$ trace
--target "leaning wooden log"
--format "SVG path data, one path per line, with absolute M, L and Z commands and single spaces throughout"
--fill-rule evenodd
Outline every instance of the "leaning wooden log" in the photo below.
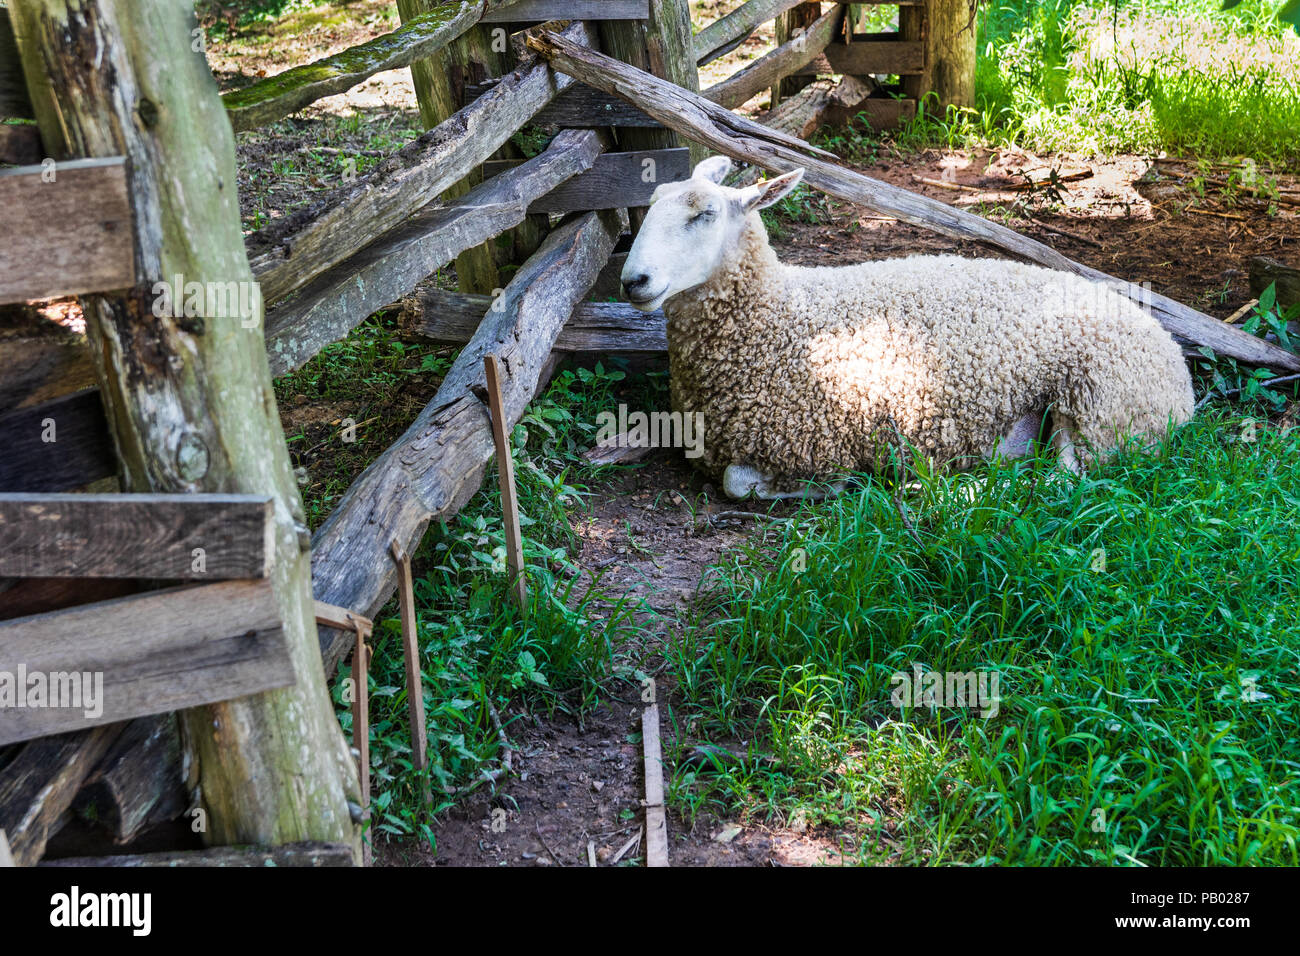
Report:
M 188 807 L 180 739 L 175 715 L 164 714 L 131 721 L 95 767 L 76 796 L 71 811 L 92 820 L 96 828 L 104 830 L 116 845 L 126 844 L 151 827 L 180 817 Z
M 107 725 L 88 730 L 35 740 L 22 747 L 0 775 L 0 830 L 5 830 L 15 863 L 20 866 L 33 865 L 40 860 L 51 837 L 61 824 L 64 813 L 71 805 L 84 781 L 123 729 L 121 725 Z
M 408 222 L 312 281 L 297 297 L 267 313 L 267 349 L 272 375 L 279 375 L 302 366 L 329 343 L 339 340 L 369 315 L 410 293 L 418 283 L 459 254 L 523 222 L 529 206 L 567 179 L 591 167 L 603 148 L 602 137 L 594 131 L 562 131 L 544 152 L 525 163 L 486 182 L 458 199 L 428 207 Z
M 958 239 L 983 242 L 1003 250 L 1014 257 L 1116 286 L 1148 309 L 1168 332 L 1249 364 L 1300 372 L 1299 357 L 1172 299 L 1140 288 L 1074 261 L 1047 246 L 1007 228 L 945 204 L 868 177 L 813 155 L 812 147 L 736 115 L 703 98 L 548 32 L 529 39 L 529 46 L 547 56 L 560 69 L 588 85 L 619 95 L 663 123 L 728 155 L 778 173 L 804 167 L 806 181 L 830 195 Z
M 837 4 L 815 21 L 806 31 L 784 43 L 741 70 L 702 92 L 703 97 L 727 109 L 738 107 L 762 91 L 775 86 L 783 79 L 815 59 L 832 42 L 844 12 L 843 6 Z
M 253 270 L 267 304 L 275 302 L 348 257 L 358 247 L 374 241 L 431 202 L 494 153 L 526 122 L 572 81 L 565 76 L 553 74 L 545 62 L 533 58 L 484 95 L 381 163 L 375 170 L 310 207 L 274 223 L 247 238 Z M 586 24 L 574 23 L 562 35 L 577 46 L 590 41 Z
M 42 867 L 118 867 L 131 868 L 150 867 L 173 868 L 206 867 L 302 867 L 309 868 L 354 866 L 351 847 L 345 844 L 307 842 L 272 846 L 221 846 L 199 851 L 182 851 L 139 854 L 65 858 L 41 862 Z
M 260 127 L 297 111 L 321 98 L 344 92 L 379 72 L 408 66 L 415 60 L 433 55 L 476 23 L 484 12 L 484 0 L 452 0 L 404 24 L 397 30 L 313 63 L 301 65 L 222 96 L 233 129 L 237 132 Z
M 590 287 L 622 229 L 617 214 L 607 211 L 584 214 L 551 233 L 506 287 L 448 373 L 436 395 L 402 437 L 384 452 L 354 483 L 313 539 L 314 594 L 321 600 L 373 617 L 394 592 L 396 576 L 388 551 L 393 541 L 413 555 L 428 522 L 452 516 L 479 488 L 494 448 L 485 396 L 483 355 L 496 353 L 503 369 L 502 391 L 507 426 L 514 427 L 534 393 L 561 327 Z M 330 675 L 352 644 L 349 633 L 322 627 L 321 640 L 326 671 Z
M 164 0 L 30 0 L 10 9 L 33 104 L 45 144 L 55 158 L 122 155 L 127 157 L 140 293 L 82 297 L 82 305 L 126 491 L 170 493 L 212 491 L 269 495 L 275 499 L 276 551 L 270 586 L 294 686 L 201 706 L 183 713 L 187 757 L 208 819 L 204 840 L 217 844 L 298 842 L 309 838 L 360 845 L 348 805 L 358 791 L 352 760 L 321 673 L 310 587 L 309 540 L 301 498 L 291 468 L 258 329 L 219 315 L 207 319 L 151 313 L 148 291 L 177 275 L 202 287 L 253 284 L 240 229 L 233 136 L 212 75 L 189 44 L 198 27 L 192 7 Z M 70 35 L 81 55 L 67 55 Z
M 1270 285 L 1275 284 L 1276 302 L 1285 309 L 1300 302 L 1300 270 L 1276 260 L 1261 255 L 1251 258 L 1249 270 L 1249 282 L 1252 295 L 1258 298 Z
M 693 50 L 698 66 L 703 66 L 733 50 L 746 40 L 759 25 L 800 4 L 805 0 L 749 0 L 743 5 L 699 31 L 693 38 Z
M 667 348 L 666 320 L 662 312 L 644 313 L 627 304 L 614 302 L 583 302 L 576 307 L 555 340 L 554 349 L 559 352 L 592 353 L 664 352 Z M 403 300 L 399 326 L 402 336 L 450 345 L 462 345 L 470 340 L 482 319 L 493 303 L 493 297 L 452 292 L 431 288 Z

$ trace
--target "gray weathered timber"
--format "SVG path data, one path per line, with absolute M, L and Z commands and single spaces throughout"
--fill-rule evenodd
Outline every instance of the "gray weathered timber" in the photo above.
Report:
M 292 689 L 254 693 L 185 711 L 180 715 L 192 787 L 208 817 L 204 841 L 222 845 L 323 840 L 361 846 L 349 808 L 359 792 L 351 757 L 324 680 L 313 612 L 305 515 L 276 408 L 257 308 L 254 327 L 218 318 L 149 315 L 146 295 L 95 295 L 81 299 L 103 399 L 127 491 L 172 493 L 205 491 L 269 495 L 275 499 L 276 557 L 270 582 L 294 683 Z M 12 12 L 29 91 L 46 146 L 54 157 L 127 156 L 139 289 L 181 274 L 187 283 L 252 283 L 240 223 L 233 135 L 206 59 L 190 42 L 198 26 L 191 7 L 171 0 L 26 0 Z M 265 665 L 257 665 L 249 679 L 265 680 Z M 68 55 L 69 36 L 75 37 L 78 55 Z
M 797 75 L 840 74 L 857 76 L 897 74 L 901 76 L 921 73 L 924 68 L 924 46 L 922 42 L 901 40 L 896 33 L 856 34 L 850 44 L 839 41 L 830 43 L 819 56 L 791 72 Z
M 604 154 L 598 157 L 591 168 L 567 180 L 533 202 L 529 207 L 529 213 L 561 213 L 649 205 L 651 196 L 659 184 L 682 181 L 690 177 L 691 168 L 689 150 L 681 147 L 672 149 L 650 150 Z M 485 178 L 493 177 L 517 165 L 514 161 L 490 161 L 484 165 Z
M 21 166 L 39 163 L 45 155 L 38 128 L 31 124 L 0 124 L 0 164 L 7 163 Z
M 741 6 L 699 31 L 693 38 L 693 51 L 698 66 L 703 66 L 733 50 L 747 39 L 758 26 L 805 1 L 801 0 L 749 0 Z
M 88 389 L 0 416 L 0 492 L 58 492 L 80 487 L 117 473 L 118 465 L 98 389 Z
M 977 216 L 865 176 L 811 154 L 811 148 L 790 137 L 781 135 L 688 92 L 549 32 L 529 39 L 529 45 L 550 57 L 557 68 L 594 87 L 622 96 L 669 127 L 674 127 L 725 154 L 778 173 L 804 167 L 806 181 L 829 195 L 956 238 L 988 243 L 1020 259 L 1112 284 L 1145 305 L 1166 330 L 1240 361 L 1290 371 L 1300 371 L 1300 358 L 1163 295 L 1148 292 L 1074 261 L 1043 244 Z
M 345 844 L 308 842 L 275 846 L 247 847 L 224 846 L 196 851 L 173 851 L 143 854 L 130 854 L 56 859 L 42 862 L 42 867 L 111 867 L 134 868 L 146 867 L 177 868 L 202 867 L 303 867 L 308 868 L 331 867 L 350 867 L 354 865 L 351 847 Z
M 506 77 L 490 91 L 393 155 L 356 183 L 335 191 L 308 209 L 274 223 L 248 238 L 253 270 L 268 304 L 277 301 L 403 222 L 465 176 L 511 138 L 515 131 L 573 81 L 552 73 L 544 61 L 533 59 Z M 563 34 L 575 42 L 587 42 L 587 25 L 574 23 Z
M 102 692 L 92 706 L 79 694 L 77 706 L 9 707 L 0 710 L 0 744 L 4 744 L 237 698 L 294 684 L 294 675 L 270 582 L 262 580 L 226 582 L 156 591 L 0 622 L 0 672 L 48 675 L 50 695 L 54 693 L 57 675 L 73 675 L 77 678 L 102 675 Z
M 555 126 L 568 128 L 640 127 L 662 129 L 661 124 L 621 99 L 576 83 L 563 92 L 533 117 L 532 123 L 541 126 Z M 466 105 L 492 88 L 496 83 L 491 81 L 484 84 L 467 84 L 464 88 L 462 105 Z
M 481 21 L 487 23 L 516 23 L 539 22 L 554 20 L 644 20 L 648 17 L 649 0 L 497 0 L 488 4 L 488 8 Z
M 408 66 L 416 60 L 433 55 L 478 22 L 484 8 L 484 0 L 451 0 L 432 11 L 405 23 L 397 30 L 313 63 L 301 65 L 222 96 L 233 128 L 237 132 L 257 128 L 297 111 L 321 98 L 344 92 L 379 72 Z
M 703 97 L 727 109 L 734 109 L 765 89 L 775 86 L 781 79 L 794 73 L 818 56 L 831 43 L 843 14 L 843 7 L 834 4 L 828 12 L 820 16 L 803 34 L 788 41 L 756 60 L 748 66 L 702 92 Z
M 822 15 L 822 3 L 818 0 L 809 0 L 782 13 L 775 18 L 774 27 L 776 43 L 780 46 L 798 38 L 800 34 L 806 34 Z M 794 95 L 813 82 L 809 77 L 790 75 L 779 80 L 772 88 L 770 102 L 771 107 L 775 108 L 786 98 Z M 834 6 L 831 10 L 846 14 L 850 8 Z M 848 18 L 842 15 L 841 21 Z
M 553 348 L 557 351 L 583 353 L 638 352 L 663 352 L 667 349 L 665 317 L 661 311 L 644 313 L 624 303 L 584 302 L 577 305 L 556 338 Z M 493 301 L 492 297 L 427 288 L 419 296 L 404 300 L 401 321 L 402 334 L 444 344 L 462 345 L 469 340 Z
M 486 403 L 483 355 L 496 354 L 503 370 L 502 393 L 508 427 L 518 422 L 548 364 L 556 336 L 573 309 L 589 289 L 622 229 L 617 215 L 609 211 L 584 214 L 552 232 L 503 291 L 449 371 L 435 397 L 400 438 L 357 479 L 313 539 L 313 575 L 316 598 L 371 617 L 377 613 L 395 590 L 395 570 L 388 551 L 394 540 L 408 553 L 414 553 L 428 521 L 450 518 L 478 489 L 494 449 Z M 352 643 L 350 633 L 321 627 L 322 650 L 327 673 L 331 674 Z
M 413 219 L 314 280 L 293 299 L 269 311 L 267 318 L 267 347 L 272 375 L 279 375 L 300 367 L 329 343 L 339 340 L 369 315 L 408 294 L 418 283 L 464 250 L 476 246 L 524 221 L 529 205 L 566 179 L 590 167 L 603 147 L 596 131 L 562 131 L 542 154 L 453 200 L 424 209 Z
M 0 7 L 0 118 L 14 118 L 29 119 L 34 116 L 19 58 L 8 9 Z
M 268 577 L 274 555 L 272 501 L 266 496 L 206 494 L 176 495 L 140 494 L 19 494 L 0 494 L 0 577 L 148 578 L 209 581 Z
M 65 812 L 71 805 L 83 782 L 123 729 L 119 724 L 32 741 L 22 747 L 0 774 L 0 829 L 5 832 L 15 863 L 19 866 L 32 866 L 40 860 L 51 836 L 57 832 Z
M 0 265 L 0 304 L 128 288 L 135 284 L 131 215 L 124 158 L 61 161 L 49 171 L 39 165 L 0 169 Z

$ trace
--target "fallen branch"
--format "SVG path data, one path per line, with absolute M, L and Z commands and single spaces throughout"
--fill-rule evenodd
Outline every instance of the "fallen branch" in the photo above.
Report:
M 1129 289 L 1130 297 L 1149 307 L 1153 316 L 1170 332 L 1246 363 L 1300 372 L 1300 357 L 1164 296 L 1148 292 L 1072 260 L 1042 243 L 946 204 L 870 178 L 819 157 L 827 155 L 789 137 L 766 128 L 672 84 L 586 48 L 550 31 L 528 38 L 528 45 L 546 57 L 559 69 L 590 86 L 620 96 L 684 136 L 733 157 L 781 173 L 803 166 L 807 182 L 832 196 L 956 238 L 988 243 L 1021 259 Z

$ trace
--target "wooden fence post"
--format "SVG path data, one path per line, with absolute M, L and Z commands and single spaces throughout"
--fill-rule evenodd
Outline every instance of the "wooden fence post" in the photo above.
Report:
M 934 96 L 925 99 L 924 108 L 942 118 L 949 106 L 974 107 L 974 87 L 976 56 L 976 0 L 924 0 L 924 5 L 900 6 L 899 28 L 904 40 L 922 41 L 924 49 L 924 67 L 920 74 L 901 77 L 904 94 L 916 100 L 918 109 L 922 109 L 922 100 L 931 92 Z
M 508 39 L 508 27 L 503 24 L 479 24 L 469 30 L 433 57 L 413 62 L 410 68 L 424 126 L 431 129 L 462 108 L 462 91 L 467 83 L 478 83 L 491 76 L 500 77 L 514 68 L 515 63 Z M 501 266 L 521 262 L 534 251 L 547 231 L 547 216 L 532 216 L 518 227 L 500 235 L 494 242 L 469 249 L 459 255 L 456 261 L 458 285 L 462 292 L 492 293 L 505 284 L 500 273 Z M 396 0 L 403 22 L 446 4 L 444 0 Z M 458 198 L 483 181 L 479 172 L 446 191 L 444 199 Z M 522 158 L 522 153 L 510 143 L 496 154 L 503 159 Z
M 327 691 L 317 637 L 310 584 L 309 535 L 277 411 L 265 354 L 260 297 L 256 295 L 241 233 L 233 136 L 207 62 L 192 7 L 169 0 L 25 0 L 10 5 L 26 80 L 45 144 L 54 158 L 126 156 L 135 222 L 136 288 L 123 293 L 82 297 L 101 393 L 128 490 L 173 493 L 206 491 L 268 495 L 272 500 L 275 562 L 270 577 L 289 653 L 295 686 L 185 711 L 181 720 L 191 775 L 208 815 L 208 844 L 279 843 L 319 840 L 361 847 L 347 804 L 360 796 L 356 772 Z M 178 275 L 188 288 L 172 290 L 174 301 L 192 287 L 205 290 L 203 316 L 160 307 L 157 283 L 175 284 Z M 248 292 L 249 309 L 230 303 L 230 289 Z M 224 307 L 208 297 L 216 289 L 225 297 Z
M 776 43 L 780 45 L 790 40 L 797 31 L 806 30 L 821 17 L 821 2 L 806 2 L 778 15 L 775 22 Z M 791 76 L 781 79 L 772 90 L 771 105 L 773 109 L 784 99 L 794 95 L 817 79 L 812 76 Z

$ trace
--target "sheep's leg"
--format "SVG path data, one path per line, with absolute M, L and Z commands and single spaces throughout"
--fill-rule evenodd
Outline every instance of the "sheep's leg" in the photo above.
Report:
M 1075 475 L 1081 475 L 1083 471 L 1076 448 L 1076 440 L 1078 436 L 1077 427 L 1072 419 L 1058 412 L 1053 412 L 1053 432 L 1052 439 L 1061 467 Z
M 752 495 L 761 500 L 805 499 L 816 500 L 843 492 L 847 482 L 841 481 L 833 483 L 828 486 L 808 486 L 795 491 L 782 492 L 773 489 L 773 476 L 762 473 L 752 466 L 732 464 L 726 468 L 723 478 L 723 491 L 729 497 L 739 501 Z

